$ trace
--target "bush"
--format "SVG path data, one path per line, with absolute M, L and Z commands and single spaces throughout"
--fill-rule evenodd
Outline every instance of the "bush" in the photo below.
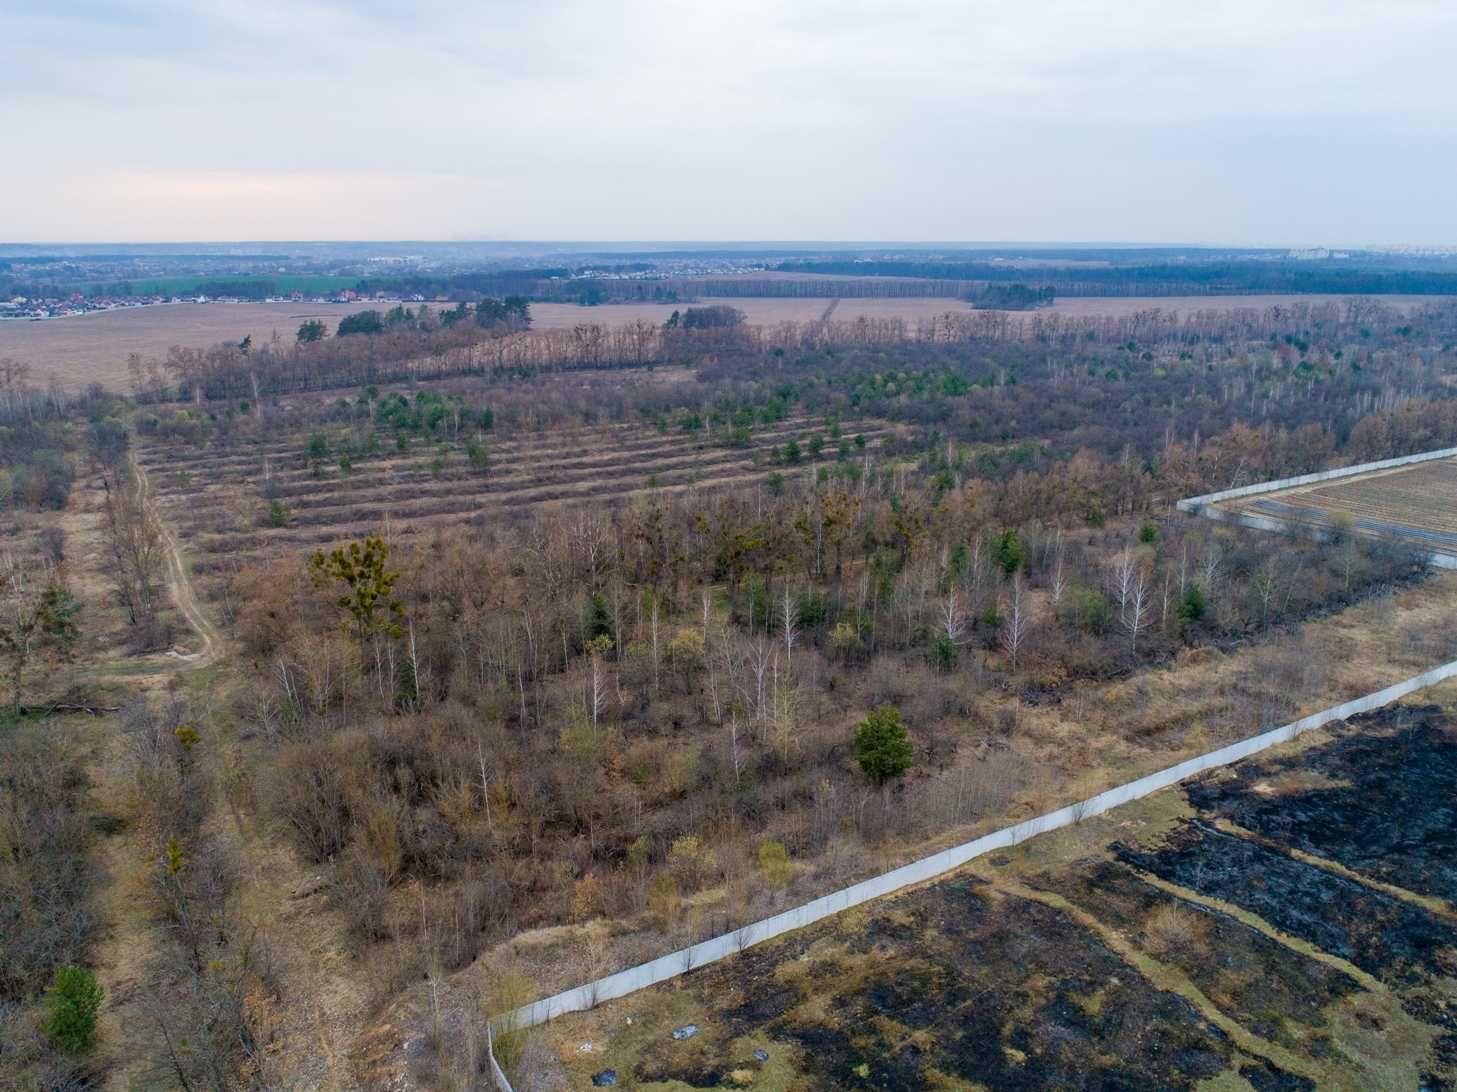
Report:
M 1177 614 L 1180 619 L 1186 622 L 1198 621 L 1204 617 L 1207 611 L 1207 601 L 1201 587 L 1196 583 L 1191 583 L 1188 587 L 1178 606 Z
M 830 613 L 830 599 L 825 593 L 808 588 L 796 597 L 796 615 L 800 628 L 806 630 L 815 629 L 821 626 L 828 620 Z
M 949 672 L 956 666 L 958 659 L 958 651 L 953 639 L 944 632 L 936 635 L 932 640 L 930 647 L 930 658 L 933 665 L 940 671 Z
M 856 757 L 862 771 L 879 785 L 904 774 L 910 767 L 913 750 L 899 713 L 893 706 L 882 706 L 873 710 L 857 727 L 855 733 L 855 749 Z
M 1026 563 L 1025 551 L 1019 537 L 1014 530 L 1004 530 L 995 541 L 993 553 L 997 563 L 1008 576 L 1023 568 Z
M 781 842 L 770 840 L 760 844 L 757 854 L 760 871 L 766 884 L 773 888 L 784 888 L 791 880 L 794 871 L 786 849 Z
M 91 971 L 75 966 L 63 966 L 57 968 L 53 982 L 45 997 L 45 1007 L 48 1014 L 46 1029 L 51 1039 L 65 1050 L 75 1053 L 85 1052 L 91 1047 L 94 1035 L 96 1018 L 103 998 L 103 991 Z

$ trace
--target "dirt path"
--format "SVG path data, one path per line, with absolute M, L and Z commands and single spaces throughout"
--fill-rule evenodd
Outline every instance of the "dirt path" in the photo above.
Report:
M 151 513 L 163 542 L 168 591 L 177 608 L 197 634 L 202 646 L 200 650 L 188 654 L 170 650 L 168 654 L 179 661 L 179 667 L 197 668 L 209 665 L 217 659 L 221 645 L 221 637 L 198 603 L 188 570 L 182 559 L 176 536 L 163 516 L 157 503 L 146 471 L 132 453 L 129 460 L 137 485 L 138 503 Z
M 240 917 L 269 941 L 285 1000 L 272 1062 L 288 1077 L 288 1087 L 345 1090 L 356 1086 L 350 1065 L 354 1030 L 363 1025 L 372 989 L 339 939 L 346 932 L 338 911 L 328 905 L 325 884 L 318 870 L 301 863 L 289 849 L 264 837 L 248 822 L 215 801 L 206 826 L 236 853 L 244 878 L 234 896 Z M 139 961 L 156 941 L 153 926 L 131 905 L 122 882 L 107 887 L 104 916 L 111 926 L 98 956 L 118 1004 L 111 1012 L 111 1038 L 118 1058 L 109 1075 L 108 1089 L 124 1092 L 147 1083 L 148 1074 L 138 1074 L 126 1041 L 126 1026 L 142 1017 L 135 998 Z M 176 534 L 164 515 L 145 469 L 132 457 L 138 500 L 154 517 L 164 546 L 168 590 L 174 604 L 197 635 L 202 647 L 192 653 L 168 652 L 175 661 L 152 677 L 170 678 L 214 664 L 226 654 L 226 640 L 199 603 Z M 104 851 L 115 866 L 129 849 L 123 838 Z
M 107 881 L 97 886 L 97 911 L 103 927 L 94 951 L 95 970 L 107 996 L 99 1018 L 101 1048 L 110 1059 L 103 1088 L 120 1092 L 154 1084 L 158 1074 L 150 1070 L 143 1032 L 147 1018 L 145 982 L 149 964 L 160 948 L 157 930 L 137 892 L 148 863 L 143 849 L 127 826 L 119 823 L 98 836 L 91 854 Z M 144 468 L 132 457 L 138 501 L 155 519 L 163 547 L 168 595 L 199 638 L 200 648 L 193 652 L 168 651 L 171 662 L 156 663 L 153 669 L 126 678 L 148 689 L 217 661 L 223 646 L 221 636 L 199 605 L 175 535 L 161 515 Z M 88 769 L 94 803 L 102 814 L 121 816 L 129 811 L 128 794 L 133 789 L 126 780 L 128 742 L 113 720 L 106 723 L 107 730 L 92 733 Z

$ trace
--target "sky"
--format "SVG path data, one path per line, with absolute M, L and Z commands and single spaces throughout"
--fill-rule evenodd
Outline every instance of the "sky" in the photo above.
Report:
M 481 0 L 477 2 L 202 0 L 0 0 L 0 242 L 298 239 L 1101 241 L 1275 245 L 1457 244 L 1457 3 L 1408 0 L 1196 0 L 1020 3 L 858 0 Z

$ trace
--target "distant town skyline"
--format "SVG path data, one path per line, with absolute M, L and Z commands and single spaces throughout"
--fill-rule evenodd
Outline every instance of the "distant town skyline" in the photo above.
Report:
M 0 182 L 0 240 L 50 242 L 290 239 L 505 240 L 1036 240 L 1342 247 L 1457 244 L 1450 180 L 1457 166 L 1456 8 L 1441 3 L 1233 2 L 1204 5 L 1047 3 L 1023 10 L 983 3 L 576 3 L 416 4 L 111 2 L 90 0 L 60 8 L 24 0 L 7 11 L 0 46 L 0 116 L 8 157 Z

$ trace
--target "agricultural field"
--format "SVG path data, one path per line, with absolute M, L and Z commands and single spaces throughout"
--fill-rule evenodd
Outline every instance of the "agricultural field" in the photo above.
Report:
M 0 360 L 8 357 L 32 365 L 32 381 L 44 387 L 53 377 L 67 390 L 77 390 L 96 382 L 119 392 L 131 386 L 126 364 L 129 354 L 138 353 L 145 359 L 164 357 L 171 346 L 204 348 L 220 342 L 238 342 L 248 335 L 261 344 L 274 337 L 292 344 L 299 326 L 310 319 L 324 322 L 331 332 L 341 318 L 364 308 L 365 304 L 269 303 L 178 303 L 125 308 L 37 321 L 8 320 L 0 323 Z
M 713 433 L 655 426 L 647 422 L 550 429 L 480 430 L 478 421 L 444 423 L 428 435 L 378 428 L 367 412 L 359 423 L 323 426 L 236 446 L 147 445 L 136 460 L 159 499 L 163 515 L 187 544 L 193 572 L 209 597 L 219 594 L 226 577 L 248 562 L 286 553 L 307 551 L 366 535 L 387 524 L 403 539 L 459 523 L 478 527 L 520 517 L 541 505 L 622 502 L 636 495 L 759 485 L 771 477 L 840 472 L 871 455 L 891 430 L 872 419 L 831 423 L 806 417 L 790 418 L 733 438 L 725 428 Z M 795 441 L 806 453 L 792 464 L 772 462 L 772 450 Z M 375 408 L 400 395 L 388 388 L 377 396 Z M 825 446 L 818 459 L 809 453 L 816 435 Z
M 1306 526 L 1331 527 L 1349 523 L 1350 527 L 1361 534 L 1401 541 L 1442 554 L 1457 555 L 1457 459 L 1444 459 L 1220 503 L 1219 508 Z
M 977 862 L 943 880 L 865 907 L 590 1012 L 561 1018 L 541 1030 L 570 1087 L 819 1089 L 1016 1088 L 1437 1089 L 1457 1077 L 1457 898 L 1450 785 L 1457 776 L 1457 719 L 1449 687 L 1441 705 L 1398 705 L 1313 733 L 1294 744 Z

